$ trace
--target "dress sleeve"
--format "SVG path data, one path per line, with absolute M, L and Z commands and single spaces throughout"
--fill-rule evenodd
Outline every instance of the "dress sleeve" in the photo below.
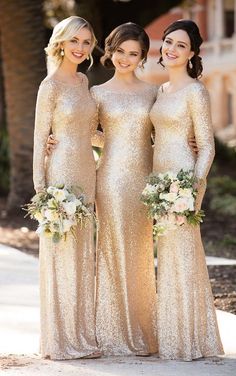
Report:
M 33 165 L 33 177 L 34 187 L 36 192 L 41 190 L 46 186 L 45 177 L 45 168 L 46 146 L 46 142 L 49 135 L 52 124 L 55 106 L 56 104 L 56 91 L 55 84 L 49 81 L 45 81 L 41 83 L 39 88 L 36 105 L 35 119 L 34 142 Z
M 96 103 L 96 112 L 92 120 L 91 128 L 92 130 L 92 146 L 103 148 L 104 146 L 104 135 L 103 131 L 98 130 L 99 120 L 99 102 L 94 89 L 93 86 L 90 90 L 90 92 L 93 98 Z
M 195 166 L 195 175 L 197 179 L 206 179 L 214 158 L 215 153 L 214 138 L 212 125 L 210 103 L 209 94 L 205 87 L 201 84 L 191 92 L 190 104 L 192 121 L 193 121 L 194 133 L 197 145 L 199 151 Z
M 193 121 L 194 133 L 198 149 L 198 154 L 195 166 L 195 175 L 198 180 L 198 192 L 195 203 L 195 210 L 200 210 L 203 198 L 205 193 L 206 187 L 206 179 L 214 158 L 215 153 L 214 138 L 212 126 L 210 103 L 209 94 L 205 87 L 203 85 L 199 85 L 191 94 L 190 102 L 192 121 Z

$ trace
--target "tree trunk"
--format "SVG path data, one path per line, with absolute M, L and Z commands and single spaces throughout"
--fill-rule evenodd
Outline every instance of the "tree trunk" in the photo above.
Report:
M 0 0 L 1 49 L 2 47 L 3 71 L 5 94 L 7 124 L 9 136 L 10 148 L 10 192 L 8 198 L 8 210 L 15 210 L 28 201 L 33 192 L 32 175 L 32 152 L 34 120 L 34 111 L 37 91 L 40 82 L 46 73 L 45 61 L 43 48 L 45 47 L 42 11 L 42 0 Z

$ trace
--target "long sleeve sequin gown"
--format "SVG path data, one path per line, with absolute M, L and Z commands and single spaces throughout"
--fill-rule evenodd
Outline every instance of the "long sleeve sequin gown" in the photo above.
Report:
M 159 352 L 161 358 L 190 360 L 196 358 L 222 354 L 223 350 L 219 335 L 213 299 L 205 259 L 199 226 L 184 225 L 177 229 L 169 232 L 158 239 L 158 278 L 157 282 L 158 304 L 158 330 Z M 152 109 L 150 115 L 155 128 L 155 143 L 153 165 L 153 171 L 159 173 L 169 171 L 177 172 L 181 169 L 188 170 L 192 168 L 195 172 L 195 176 L 203 182 L 197 198 L 197 208 L 200 208 L 205 189 L 204 183 L 213 160 L 214 154 L 214 143 L 211 122 L 208 92 L 201 82 L 195 82 L 176 92 L 168 94 L 159 89 L 157 100 Z M 188 144 L 188 136 L 195 136 L 199 152 L 197 158 Z
M 140 201 L 141 193 L 145 185 L 145 177 L 152 171 L 152 151 L 150 137 L 152 126 L 149 117 L 149 112 L 156 98 L 156 87 L 148 86 L 141 92 L 114 92 L 101 86 L 94 86 L 91 91 L 97 103 L 99 120 L 104 132 L 104 147 L 97 174 L 96 202 L 99 225 L 97 251 L 97 283 L 96 306 L 96 332 L 99 345 L 105 354 L 116 355 L 137 353 L 142 352 L 157 352 L 156 331 L 156 306 L 155 301 L 156 295 L 153 256 L 152 229 L 152 223 L 147 217 L 146 209 Z
M 40 295 L 41 317 L 41 355 L 53 359 L 67 359 L 78 358 L 89 354 L 97 350 L 95 338 L 94 285 L 94 257 L 93 224 L 89 223 L 85 229 L 77 228 L 76 237 L 68 234 L 67 239 L 54 244 L 51 239 L 40 237 Z M 95 186 L 96 172 L 91 143 L 91 121 L 96 111 L 96 106 L 90 95 L 86 76 L 79 74 L 79 81 L 73 85 L 58 81 L 53 78 L 47 78 L 41 83 L 38 94 L 36 110 L 34 145 L 34 161 L 33 172 L 35 189 L 39 190 L 50 185 L 63 184 L 68 187 L 73 187 L 75 194 L 79 186 L 83 189 L 88 202 L 93 203 L 95 198 Z M 59 142 L 56 148 L 45 163 L 45 148 L 50 128 Z

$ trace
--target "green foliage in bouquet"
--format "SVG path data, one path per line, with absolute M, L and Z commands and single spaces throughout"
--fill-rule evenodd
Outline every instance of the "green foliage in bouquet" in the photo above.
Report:
M 197 182 L 195 178 L 192 170 L 185 171 L 182 169 L 176 174 L 169 172 L 156 174 L 152 174 L 148 177 L 146 186 L 141 195 L 141 200 L 148 208 L 148 215 L 156 221 L 153 227 L 154 236 L 158 236 L 164 234 L 167 228 L 172 228 L 183 225 L 186 222 L 192 225 L 198 225 L 203 221 L 204 213 L 202 210 L 196 212 L 194 209 L 194 202 L 197 195 L 197 191 L 195 187 Z
M 70 232 L 75 236 L 75 226 L 80 225 L 81 229 L 85 226 L 88 220 L 95 219 L 95 215 L 91 206 L 92 205 L 86 203 L 85 196 L 81 193 L 77 197 L 71 188 L 65 188 L 64 185 L 58 185 L 56 186 L 51 186 L 33 196 L 30 203 L 24 206 L 23 209 L 27 211 L 26 217 L 27 215 L 39 222 L 37 233 L 46 237 L 50 237 L 56 243 L 62 239 L 66 239 L 67 234 Z

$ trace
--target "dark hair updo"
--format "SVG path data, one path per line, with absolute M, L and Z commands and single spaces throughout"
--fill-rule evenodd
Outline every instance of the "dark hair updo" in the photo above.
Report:
M 187 71 L 190 77 L 195 78 L 200 77 L 203 69 L 202 64 L 202 59 L 199 55 L 200 51 L 200 47 L 203 41 L 202 37 L 201 37 L 199 29 L 195 22 L 191 20 L 179 20 L 174 22 L 165 29 L 162 40 L 164 41 L 167 35 L 177 30 L 184 30 L 188 35 L 190 39 L 191 47 L 191 51 L 194 51 L 194 56 L 190 59 L 191 63 L 191 68 L 189 63 L 188 61 L 187 67 Z M 163 60 L 162 56 L 161 56 L 158 62 L 163 66 L 164 66 L 162 62 Z M 161 55 L 162 53 L 162 48 L 161 46 L 160 51 Z
M 142 52 L 142 64 L 146 63 L 147 58 L 147 54 L 149 49 L 150 43 L 149 37 L 142 27 L 132 22 L 128 22 L 120 25 L 113 30 L 105 40 L 105 54 L 101 57 L 101 62 L 105 67 L 110 68 L 114 68 L 112 61 L 112 55 L 123 42 L 130 40 L 139 41 Z

